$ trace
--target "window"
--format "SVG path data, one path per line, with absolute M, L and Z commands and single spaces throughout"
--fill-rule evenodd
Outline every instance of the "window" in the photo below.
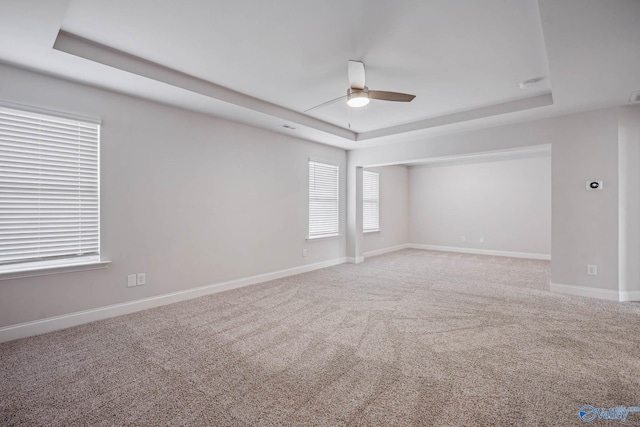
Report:
M 99 260 L 99 137 L 100 125 L 76 121 L 0 107 L 0 273 L 16 270 L 85 263 Z
M 339 166 L 310 161 L 309 162 L 309 239 L 316 238 L 334 236 L 339 235 Z
M 379 231 L 379 173 L 367 171 L 363 171 L 363 232 L 372 232 Z

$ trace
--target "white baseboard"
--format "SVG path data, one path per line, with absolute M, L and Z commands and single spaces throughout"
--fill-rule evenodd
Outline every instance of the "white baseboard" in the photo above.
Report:
M 360 257 L 347 257 L 346 260 L 347 263 L 356 264 L 363 263 L 364 261 L 364 256 Z
M 640 291 L 620 291 L 619 294 L 619 300 L 622 301 L 627 302 L 636 301 L 640 301 Z
M 582 286 L 551 283 L 550 286 L 550 291 L 553 293 L 557 293 L 577 296 L 609 300 L 614 301 L 622 301 L 619 292 L 615 290 L 588 287 Z
M 434 245 L 410 243 L 407 246 L 408 248 L 429 250 L 462 253 L 484 255 L 529 259 L 542 260 L 550 260 L 551 256 L 548 254 L 543 254 L 520 252 L 504 251 L 480 249 L 473 248 L 451 247 Z
M 203 296 L 286 277 L 345 263 L 347 259 L 342 257 L 326 261 L 263 274 L 228 281 L 200 287 L 118 304 L 111 305 L 28 322 L 7 326 L 0 328 L 0 343 L 45 333 L 95 321 L 135 312 Z
M 400 244 L 402 245 L 398 245 L 379 249 L 366 252 L 363 253 L 364 258 L 383 254 L 409 248 L 409 244 Z

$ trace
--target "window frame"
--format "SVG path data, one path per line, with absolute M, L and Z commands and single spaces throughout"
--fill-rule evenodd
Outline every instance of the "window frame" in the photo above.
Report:
M 78 128 L 86 127 L 95 130 L 95 163 L 90 163 L 95 165 L 95 204 L 97 208 L 95 231 L 97 235 L 96 240 L 97 250 L 89 253 L 74 255 L 44 256 L 37 258 L 26 257 L 20 260 L 6 262 L 0 265 L 0 280 L 24 277 L 28 277 L 76 271 L 92 270 L 107 267 L 111 261 L 102 260 L 101 221 L 101 168 L 100 161 L 101 139 L 101 120 L 94 118 L 69 114 L 18 104 L 0 101 L 0 109 L 7 118 L 14 114 L 20 120 L 37 122 L 39 119 L 50 122 L 50 126 L 78 126 Z M 30 124 L 31 128 L 26 126 L 22 132 L 29 132 L 29 129 L 36 129 L 35 125 Z M 15 141 L 17 149 L 21 149 L 19 142 Z M 82 206 L 82 198 L 80 198 L 77 206 Z M 32 165 L 39 164 L 37 160 Z

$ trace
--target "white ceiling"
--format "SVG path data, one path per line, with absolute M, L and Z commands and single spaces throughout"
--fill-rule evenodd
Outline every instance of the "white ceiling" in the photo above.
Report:
M 640 90 L 640 0 L 407 0 L 391 2 L 387 0 L 273 0 L 269 1 L 153 0 L 1 0 L 0 5 L 0 61 L 265 128 L 349 149 L 573 112 L 626 103 L 631 91 Z M 368 86 L 372 89 L 413 93 L 417 98 L 411 103 L 372 101 L 366 108 L 350 109 L 344 101 L 304 113 L 308 108 L 347 93 L 347 60 L 362 60 L 366 65 Z M 533 87 L 522 91 L 517 83 L 536 77 L 543 80 Z M 281 128 L 284 123 L 297 128 L 292 131 Z

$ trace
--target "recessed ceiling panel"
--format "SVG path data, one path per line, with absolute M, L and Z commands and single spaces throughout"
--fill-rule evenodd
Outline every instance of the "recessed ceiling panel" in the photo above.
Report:
M 640 90 L 638 51 L 639 0 L 397 0 L 272 0 L 268 1 L 164 0 L 5 0 L 0 1 L 0 62 L 19 67 L 14 69 L 1 66 L 3 73 L 18 76 L 27 69 L 302 138 L 350 149 L 418 139 L 430 136 L 626 104 L 630 93 Z M 409 104 L 373 100 L 366 108 L 348 109 L 344 101 L 304 113 L 313 106 L 348 93 L 347 60 L 360 60 L 366 64 L 366 84 L 370 89 L 416 94 L 416 98 Z M 0 80 L 5 102 L 30 97 L 30 90 L 1 84 L 15 80 Z M 62 43 L 59 36 L 65 32 L 84 38 L 86 43 Z M 543 79 L 528 89 L 519 89 L 518 83 L 537 78 Z

